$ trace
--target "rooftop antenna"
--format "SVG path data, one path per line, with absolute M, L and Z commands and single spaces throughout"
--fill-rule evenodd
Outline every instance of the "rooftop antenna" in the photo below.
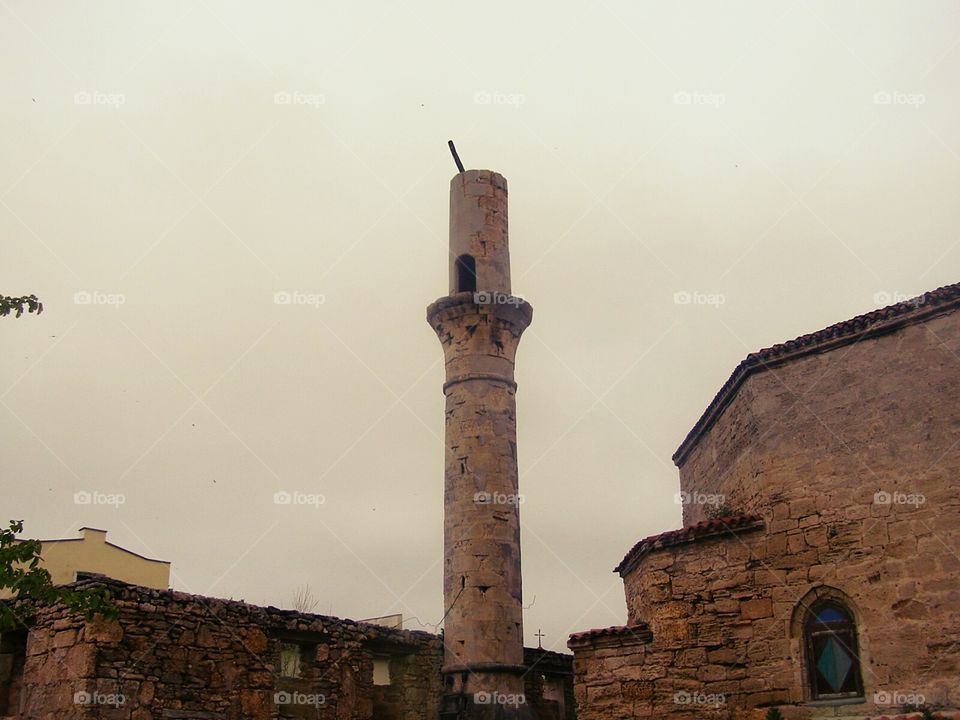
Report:
M 448 140 L 448 145 L 456 165 L 459 173 L 463 173 L 465 170 L 463 165 L 459 157 L 453 142 L 452 140 Z

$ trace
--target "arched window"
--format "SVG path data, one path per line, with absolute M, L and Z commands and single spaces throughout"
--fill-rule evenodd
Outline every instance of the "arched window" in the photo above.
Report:
M 853 616 L 846 606 L 834 598 L 822 598 L 810 606 L 803 628 L 808 670 L 807 674 L 812 700 L 824 700 L 863 696 L 856 628 Z
M 471 254 L 460 255 L 456 260 L 456 292 L 476 292 L 477 288 L 477 283 L 475 259 Z

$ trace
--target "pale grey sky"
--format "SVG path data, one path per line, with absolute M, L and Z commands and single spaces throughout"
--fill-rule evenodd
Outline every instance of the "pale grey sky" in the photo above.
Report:
M 534 304 L 534 322 L 520 345 L 517 378 L 527 643 L 543 627 L 546 647 L 563 650 L 568 633 L 625 621 L 622 585 L 611 569 L 638 538 L 680 525 L 671 455 L 733 368 L 749 352 L 959 278 L 960 6 L 957 2 L 494 2 L 315 3 L 311 2 L 0 2 L 0 227 L 4 250 L 0 292 L 38 294 L 47 306 L 43 316 L 1 322 L 0 395 L 3 517 L 23 518 L 33 537 L 70 537 L 84 524 L 108 529 L 110 541 L 172 562 L 175 589 L 285 606 L 299 584 L 310 583 L 326 612 L 356 618 L 402 611 L 410 628 L 429 628 L 441 618 L 443 371 L 439 344 L 424 319 L 425 306 L 447 291 L 447 191 L 454 167 L 444 143 L 453 137 L 467 167 L 492 168 L 509 178 L 514 291 Z M 278 490 L 325 496 L 323 505 L 276 505 Z M 75 504 L 79 491 L 124 495 L 123 506 Z M 276 304 L 276 292 L 297 293 L 292 304 Z

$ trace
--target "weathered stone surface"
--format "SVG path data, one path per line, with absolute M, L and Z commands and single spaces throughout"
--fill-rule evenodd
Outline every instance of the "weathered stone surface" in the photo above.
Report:
M 427 318 L 444 348 L 446 381 L 443 388 L 446 399 L 444 514 L 444 566 L 445 648 L 444 667 L 448 692 L 460 694 L 493 693 L 513 695 L 522 693 L 523 640 L 520 540 L 520 495 L 518 481 L 514 362 L 520 338 L 532 320 L 532 308 L 524 300 L 511 296 L 506 180 L 489 170 L 472 170 L 457 174 L 450 182 L 450 293 L 427 308 Z
M 576 693 L 580 720 L 615 718 L 763 720 L 767 705 L 778 706 L 787 720 L 800 720 L 822 714 L 851 718 L 894 716 L 893 709 L 875 701 L 875 693 L 914 693 L 949 717 L 960 708 L 960 611 L 960 500 L 955 489 L 960 470 L 960 312 L 953 311 L 827 352 L 805 356 L 748 378 L 721 414 L 688 452 L 680 467 L 680 488 L 688 497 L 722 495 L 729 509 L 763 516 L 763 531 L 714 536 L 652 550 L 628 567 L 623 576 L 629 623 L 648 623 L 654 635 L 639 653 L 613 648 L 602 653 L 583 639 L 573 643 Z M 833 708 L 811 708 L 801 628 L 807 604 L 821 594 L 835 594 L 844 600 L 856 618 L 864 696 L 861 703 Z M 617 683 L 641 676 L 657 679 L 653 701 L 610 693 Z M 684 525 L 705 521 L 707 506 L 685 504 Z M 597 682 L 607 687 L 603 708 L 591 704 L 589 690 Z M 709 693 L 725 695 L 722 705 L 680 701 Z
M 143 588 L 104 579 L 121 611 L 117 621 L 88 623 L 60 606 L 41 610 L 23 648 L 24 667 L 14 683 L 0 672 L 0 688 L 25 701 L 17 720 L 199 718 L 254 720 L 276 718 L 280 708 L 296 717 L 352 720 L 437 718 L 442 694 L 443 637 L 423 632 L 398 630 L 336 618 L 253 606 L 244 603 Z M 522 663 L 533 670 L 524 674 L 521 692 L 539 720 L 573 720 L 572 656 L 526 648 Z M 299 677 L 285 677 L 279 668 L 282 642 L 301 645 Z M 373 685 L 373 657 L 389 657 L 390 685 Z M 284 704 L 277 692 L 298 696 L 302 703 Z M 93 703 L 75 704 L 75 693 L 88 693 Z
M 276 692 L 314 695 L 323 702 L 306 707 L 314 718 L 372 718 L 375 707 L 384 714 L 408 720 L 437 712 L 441 693 L 442 639 L 428 633 L 396 630 L 334 618 L 252 606 L 208 597 L 197 603 L 195 596 L 124 585 L 113 581 L 107 582 L 120 610 L 120 618 L 111 624 L 98 621 L 71 629 L 54 630 L 77 618 L 59 606 L 42 610 L 31 633 L 23 679 L 25 709 L 18 720 L 77 717 L 123 718 L 218 717 L 227 720 L 257 720 L 277 717 Z M 398 692 L 374 702 L 373 657 L 384 653 L 394 657 Z M 303 645 L 299 677 L 284 677 L 280 671 L 280 646 L 285 641 Z M 88 692 L 96 701 L 78 707 L 73 701 L 76 692 Z M 176 629 L 189 626 L 194 631 L 177 634 Z M 312 650 L 321 645 L 328 649 L 323 654 Z M 122 696 L 121 704 L 107 702 Z

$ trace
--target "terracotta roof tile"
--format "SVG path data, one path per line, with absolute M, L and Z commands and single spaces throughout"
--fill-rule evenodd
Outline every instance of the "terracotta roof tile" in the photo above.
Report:
M 622 625 L 590 630 L 571 634 L 568 643 L 575 643 L 610 637 L 630 636 L 634 636 L 645 642 L 650 640 L 652 635 L 648 625 L 644 624 L 636 625 Z
M 638 559 L 652 550 L 700 540 L 709 537 L 732 535 L 737 532 L 763 527 L 763 519 L 758 515 L 731 515 L 703 521 L 687 527 L 662 533 L 642 539 L 629 551 L 614 571 L 621 574 Z
M 869 336 L 891 331 L 904 325 L 919 321 L 953 306 L 960 305 L 960 283 L 955 283 L 925 293 L 915 298 L 866 313 L 809 334 L 749 354 L 734 370 L 671 458 L 679 467 L 688 452 L 721 413 L 741 385 L 751 373 L 761 371 L 804 355 L 823 351 Z

